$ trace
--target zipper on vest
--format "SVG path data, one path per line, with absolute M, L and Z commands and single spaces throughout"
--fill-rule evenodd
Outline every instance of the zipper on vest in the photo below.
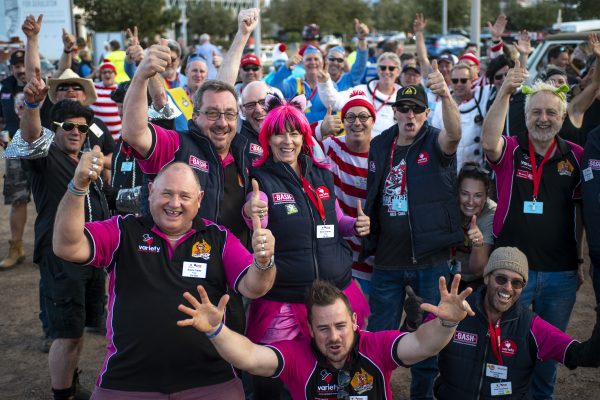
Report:
M 406 192 L 406 201 L 408 206 L 407 213 L 407 218 L 409 226 L 409 231 L 411 242 L 411 250 L 412 262 L 415 266 L 418 262 L 415 256 L 414 241 L 411 220 L 410 216 L 411 208 L 408 202 L 408 195 Z M 413 141 L 409 146 L 406 153 L 406 176 L 403 178 L 406 179 L 406 186 L 408 189 L 408 166 L 409 168 L 408 157 L 410 152 L 415 142 Z
M 486 334 L 486 337 L 484 350 L 484 354 L 481 372 L 480 379 L 478 387 L 477 396 L 477 400 L 479 400 L 481 396 L 481 392 L 484 380 L 486 367 L 487 365 L 487 361 L 486 363 L 487 357 L 488 349 L 490 341 L 490 335 L 489 330 Z
M 206 138 L 209 142 L 209 147 L 211 151 L 213 158 L 217 160 L 217 165 L 218 163 L 219 168 L 217 168 L 218 172 L 217 172 L 219 183 L 218 189 L 216 195 L 216 206 L 215 221 L 217 224 L 221 224 L 220 215 L 221 192 L 222 192 L 224 184 L 223 170 L 222 161 L 221 157 L 216 153 L 211 141 Z

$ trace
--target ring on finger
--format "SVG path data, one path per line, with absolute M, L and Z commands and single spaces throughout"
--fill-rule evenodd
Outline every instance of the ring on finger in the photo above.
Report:
M 261 257 L 265 257 L 266 255 L 266 253 L 263 249 L 261 252 Z
M 265 244 L 266 242 L 266 235 L 263 235 L 262 238 L 262 243 Z
M 261 245 L 261 251 L 265 251 L 265 245 L 263 242 Z
M 90 170 L 88 173 L 88 176 L 91 177 L 93 175 L 94 171 Z
M 94 164 L 91 165 L 93 166 L 91 166 L 94 171 L 98 169 L 98 165 Z
M 98 159 L 97 157 L 93 157 L 92 160 L 92 164 L 96 164 L 98 160 Z

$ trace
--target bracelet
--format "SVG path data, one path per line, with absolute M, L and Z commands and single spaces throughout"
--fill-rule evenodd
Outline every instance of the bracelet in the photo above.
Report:
M 68 191 L 74 195 L 77 196 L 81 197 L 85 196 L 89 194 L 89 188 L 86 190 L 81 190 L 76 188 L 73 180 L 71 180 L 68 185 Z
M 30 103 L 25 99 L 23 99 L 23 103 L 30 109 L 35 109 L 39 108 L 40 104 L 41 103 Z
M 447 328 L 453 328 L 457 326 L 458 326 L 459 322 L 452 322 L 444 320 L 438 317 L 439 320 L 442 327 Z
M 274 256 L 271 256 L 271 257 L 268 264 L 266 266 L 262 266 L 257 262 L 255 256 L 253 260 L 253 264 L 258 270 L 262 271 L 265 271 L 271 269 L 274 265 Z
M 224 325 L 224 321 L 222 319 L 220 323 L 220 324 L 214 332 L 209 334 L 210 333 L 205 333 L 205 334 L 208 339 L 212 339 L 216 337 L 220 332 L 222 329 Z

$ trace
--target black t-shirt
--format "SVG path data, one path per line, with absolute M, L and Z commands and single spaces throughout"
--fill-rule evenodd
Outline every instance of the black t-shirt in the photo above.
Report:
M 14 98 L 17 93 L 23 92 L 24 86 L 21 86 L 19 81 L 13 76 L 9 76 L 0 83 L 1 88 L 0 91 L 0 117 L 4 119 L 4 125 L 3 129 L 7 130 L 11 139 L 18 129 L 20 120 L 17 115 L 14 109 Z
M 586 112 L 585 112 L 582 125 L 580 129 L 581 145 L 584 146 L 587 140 L 587 134 L 594 129 L 600 125 L 600 99 L 596 98 Z
M 33 195 L 38 215 L 35 222 L 35 239 L 34 262 L 39 263 L 43 254 L 48 251 L 52 251 L 52 234 L 56 212 L 59 204 L 76 169 L 78 162 L 59 149 L 53 142 L 47 156 L 42 158 L 24 160 L 23 167 L 31 172 L 31 182 Z M 103 220 L 109 217 L 105 199 L 99 187 L 94 184 L 90 186 L 90 195 L 85 197 L 85 222 Z M 101 185 L 100 179 L 98 185 Z

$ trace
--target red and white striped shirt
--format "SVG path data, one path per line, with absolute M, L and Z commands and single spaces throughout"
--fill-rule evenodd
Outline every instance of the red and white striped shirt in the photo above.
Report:
M 349 149 L 346 144 L 346 136 L 335 137 L 330 136 L 322 141 L 323 149 L 331 166 L 330 169 L 334 178 L 335 192 L 340 207 L 344 214 L 356 218 L 357 216 L 357 200 L 360 200 L 364 208 L 367 192 L 368 156 L 368 152 L 362 153 L 358 153 Z M 353 276 L 358 278 L 370 280 L 372 269 L 372 258 L 368 259 L 367 262 L 358 262 L 358 256 L 361 250 L 361 238 L 354 236 L 345 238 L 353 251 Z
M 117 105 L 110 97 L 112 92 L 117 89 L 117 85 L 113 85 L 109 87 L 104 86 L 103 82 L 95 82 L 95 87 L 97 95 L 97 100 L 91 107 L 94 112 L 94 115 L 105 123 L 115 141 L 119 139 L 121 128 L 121 119 L 119 115 Z

